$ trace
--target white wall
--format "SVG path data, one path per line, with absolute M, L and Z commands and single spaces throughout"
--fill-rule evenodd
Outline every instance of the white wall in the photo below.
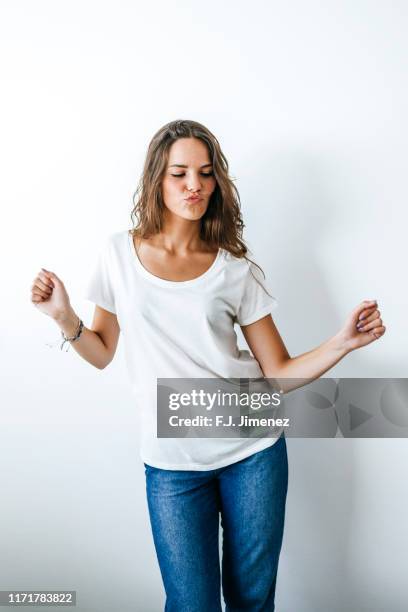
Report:
M 135 415 L 120 341 L 116 360 L 103 372 L 93 369 L 71 349 L 67 354 L 44 345 L 59 338 L 59 328 L 30 303 L 30 284 L 42 266 L 63 278 L 76 310 L 89 326 L 94 306 L 82 298 L 97 248 L 107 233 L 130 227 L 131 200 L 150 138 L 161 125 L 176 118 L 191 118 L 206 124 L 219 138 L 241 195 L 247 237 L 280 301 L 274 318 L 292 356 L 308 350 L 335 333 L 349 311 L 363 299 L 377 298 L 388 330 L 379 342 L 350 355 L 326 376 L 407 377 L 406 222 L 407 75 L 407 2 L 332 1 L 173 2 L 3 1 L 0 10 L 1 99 L 0 114 L 2 308 L 2 382 L 0 446 L 2 500 L 0 589 L 77 589 L 79 610 L 161 610 L 164 598 L 148 521 L 143 468 L 138 456 Z M 408 607 L 406 439 L 289 439 L 290 484 L 277 594 L 278 612 L 400 612 Z

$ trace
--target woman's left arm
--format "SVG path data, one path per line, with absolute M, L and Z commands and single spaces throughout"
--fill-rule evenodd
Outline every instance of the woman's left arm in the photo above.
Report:
M 292 358 L 289 354 L 270 315 L 266 316 L 252 324 L 240 327 L 252 353 L 260 365 L 265 378 L 272 378 L 278 380 L 282 390 L 287 391 L 297 388 L 318 378 L 341 360 L 349 352 L 367 345 L 383 336 L 385 330 L 376 301 L 364 301 L 351 312 L 344 325 L 337 334 L 312 350 Z M 286 386 L 282 379 L 301 379 Z

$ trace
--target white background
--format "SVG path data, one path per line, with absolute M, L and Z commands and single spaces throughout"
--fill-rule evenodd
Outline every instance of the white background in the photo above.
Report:
M 280 303 L 273 317 L 292 356 L 310 350 L 335 333 L 350 310 L 364 299 L 377 299 L 388 331 L 380 341 L 350 355 L 325 376 L 407 377 L 407 135 L 407 3 L 402 1 L 227 1 L 79 2 L 3 0 L 0 11 L 1 96 L 0 109 L 2 311 L 1 483 L 2 497 L 0 589 L 77 589 L 79 611 L 152 611 L 163 610 L 164 596 L 148 520 L 143 467 L 139 458 L 135 414 L 120 340 L 116 359 L 101 372 L 80 358 L 71 347 L 68 353 L 44 345 L 59 339 L 59 328 L 30 303 L 30 285 L 41 267 L 54 271 L 64 281 L 76 311 L 90 326 L 94 306 L 82 297 L 98 248 L 109 233 L 131 227 L 132 200 L 148 143 L 159 127 L 176 118 L 202 121 L 219 139 L 241 196 L 247 239 Z M 279 569 L 276 601 L 278 612 L 399 612 L 408 608 L 406 439 L 288 439 L 290 474 L 285 533 Z

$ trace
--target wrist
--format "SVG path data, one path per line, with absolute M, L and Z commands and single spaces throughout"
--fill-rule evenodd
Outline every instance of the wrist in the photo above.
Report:
M 339 332 L 329 340 L 330 345 L 333 351 L 334 351 L 342 357 L 343 357 L 353 350 L 349 346 L 342 332 Z
M 73 334 L 78 326 L 79 318 L 78 316 L 71 307 L 69 310 L 59 314 L 53 319 L 64 333 L 65 335 L 70 336 Z

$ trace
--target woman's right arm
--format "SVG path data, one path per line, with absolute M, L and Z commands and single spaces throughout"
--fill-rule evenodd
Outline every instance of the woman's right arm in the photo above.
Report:
M 91 329 L 84 326 L 80 337 L 70 344 L 81 357 L 99 369 L 105 368 L 112 360 L 116 351 L 120 330 L 116 315 L 96 305 Z M 42 269 L 34 280 L 31 290 L 31 300 L 39 310 L 51 317 L 57 324 L 67 337 L 73 336 L 78 326 L 79 319 L 72 307 L 67 293 L 63 283 L 54 273 Z

